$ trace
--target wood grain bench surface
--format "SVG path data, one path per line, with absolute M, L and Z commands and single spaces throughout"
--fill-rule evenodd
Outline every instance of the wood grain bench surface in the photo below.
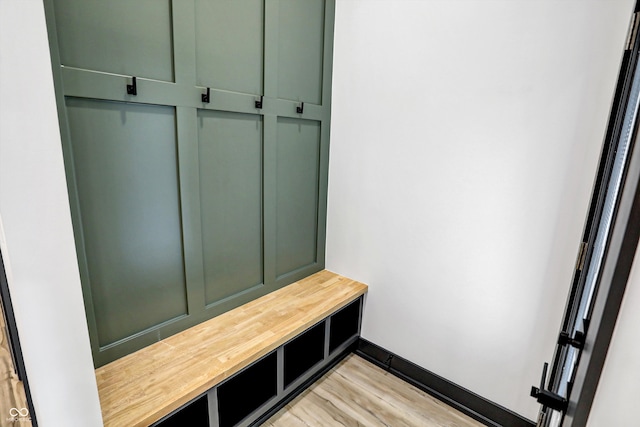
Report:
M 117 360 L 97 369 L 96 374 L 104 425 L 129 427 L 150 425 L 260 358 L 367 292 L 367 286 L 363 284 L 328 271 L 324 270 L 317 273 Z

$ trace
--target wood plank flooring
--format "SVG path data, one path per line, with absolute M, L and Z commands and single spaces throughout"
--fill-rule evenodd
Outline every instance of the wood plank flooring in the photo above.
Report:
M 13 360 L 11 356 L 3 311 L 0 303 L 0 426 L 7 425 L 18 425 L 26 427 L 32 425 L 27 407 L 26 396 L 23 382 L 19 380 L 14 368 Z
M 380 426 L 461 427 L 475 427 L 483 425 L 439 401 L 415 387 L 355 355 L 350 355 L 304 392 L 263 424 L 267 427 L 277 427 Z

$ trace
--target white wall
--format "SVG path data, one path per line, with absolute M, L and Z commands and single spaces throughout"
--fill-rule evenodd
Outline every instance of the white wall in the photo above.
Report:
M 587 425 L 591 427 L 610 426 L 630 426 L 638 424 L 637 410 L 640 399 L 640 341 L 638 337 L 638 325 L 640 325 L 640 254 L 636 254 L 614 332 Z
M 542 361 L 549 360 L 564 304 L 633 0 L 607 1 L 478 1 L 337 0 L 327 257 L 327 267 L 371 284 L 364 320 L 364 337 L 532 419 L 537 408 L 528 394 L 529 386 L 538 381 Z M 101 424 L 70 223 L 41 0 L 0 0 L 0 219 L 5 231 L 0 236 L 37 416 L 41 425 L 92 426 Z M 630 292 L 623 307 L 621 326 L 629 322 Z M 609 357 L 603 382 L 613 367 L 628 366 Z M 632 341 L 617 330 L 613 346 Z M 605 397 L 599 389 L 594 413 Z M 624 359 L 624 350 L 612 350 L 612 354 Z
M 89 427 L 102 425 L 101 416 L 84 311 L 67 195 L 42 0 L 0 0 L 0 243 L 7 270 L 9 285 L 38 423 L 42 426 L 68 426 Z M 0 414 L 0 421 L 6 419 L 10 414 Z
M 543 363 L 551 358 L 564 307 L 618 71 L 633 0 L 607 1 L 479 1 L 337 0 L 327 248 L 327 268 L 370 284 L 363 326 L 363 337 L 532 420 L 539 409 L 529 394 L 530 386 L 538 383 Z

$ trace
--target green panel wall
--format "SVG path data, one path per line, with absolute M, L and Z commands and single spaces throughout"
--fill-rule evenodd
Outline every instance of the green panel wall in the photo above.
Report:
M 279 27 L 278 50 L 279 54 L 278 71 L 278 96 L 281 98 L 318 104 L 322 103 L 322 82 L 324 35 L 325 24 L 324 20 L 325 0 L 279 0 Z
M 61 65 L 128 75 L 133 75 L 168 81 L 173 81 L 171 0 L 58 0 L 56 4 L 56 18 L 59 41 Z
M 262 249 L 262 129 L 261 116 L 200 110 L 198 116 L 200 186 L 206 296 L 206 303 L 210 304 L 261 284 L 263 280 Z
M 334 0 L 111 0 L 44 0 L 48 27 L 70 203 L 94 363 L 99 366 L 275 290 L 324 268 L 326 205 L 328 168 Z M 137 95 L 126 93 L 134 75 L 137 79 Z M 209 103 L 202 99 L 207 87 L 211 89 Z M 304 102 L 303 113 L 296 110 Z
M 303 120 L 282 118 L 278 120 L 277 145 L 277 207 L 276 260 L 276 275 L 280 276 L 312 264 L 316 261 L 317 222 L 319 171 L 320 126 L 318 122 Z
M 147 106 L 68 98 L 67 107 L 83 226 L 83 231 L 100 346 L 105 346 L 156 325 L 187 313 L 178 188 L 174 109 L 170 107 Z
M 253 94 L 262 94 L 263 81 L 264 7 L 262 0 L 215 0 L 196 0 L 195 7 L 196 59 L 197 85 Z

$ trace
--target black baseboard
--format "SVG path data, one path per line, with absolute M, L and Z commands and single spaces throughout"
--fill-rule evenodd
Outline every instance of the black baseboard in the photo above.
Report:
M 360 338 L 357 349 L 355 353 L 382 368 L 478 421 L 488 426 L 495 427 L 535 427 L 535 423 L 450 381 L 443 378 L 407 360 L 364 339 Z

